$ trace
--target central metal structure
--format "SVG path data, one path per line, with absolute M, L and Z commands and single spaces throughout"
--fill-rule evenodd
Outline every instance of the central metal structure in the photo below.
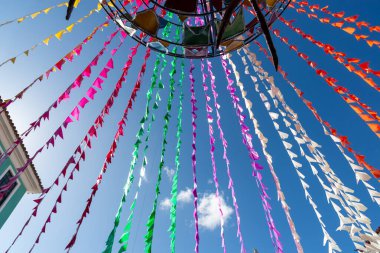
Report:
M 125 0 L 112 0 L 100 2 L 104 9 L 112 20 L 136 41 L 161 53 L 177 57 L 192 58 L 206 58 L 220 56 L 238 49 L 254 40 L 263 33 L 263 17 L 265 26 L 270 27 L 288 6 L 291 0 L 268 0 L 264 1 L 248 0 L 240 0 L 236 1 L 224 0 L 141 0 L 134 1 Z M 253 7 L 254 3 L 260 7 L 259 11 Z M 258 13 L 262 16 L 261 21 Z

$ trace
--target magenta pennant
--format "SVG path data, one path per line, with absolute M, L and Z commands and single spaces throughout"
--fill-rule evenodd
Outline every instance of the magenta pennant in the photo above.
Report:
M 64 92 L 58 99 L 57 102 L 58 100 L 58 104 L 59 103 L 64 100 L 70 98 L 70 96 L 68 92 Z
M 88 77 L 90 77 L 91 73 L 91 66 L 89 66 L 83 71 L 82 75 Z
M 89 102 L 87 98 L 85 97 L 84 97 L 79 101 L 78 105 L 82 108 L 84 108 L 87 103 Z
M 80 45 L 74 49 L 73 52 L 75 52 L 76 55 L 80 55 L 80 54 L 82 50 L 82 45 Z
M 49 117 L 49 111 L 47 111 L 40 117 L 43 118 L 45 121 L 47 119 L 48 121 Z
M 108 77 L 108 72 L 111 70 L 107 68 L 105 68 L 101 71 L 100 76 L 106 78 Z
M 68 124 L 74 121 L 69 117 L 71 116 L 68 116 L 64 122 L 63 125 L 64 128 L 67 128 Z
M 54 147 L 54 143 L 55 145 L 54 141 L 54 137 L 52 136 L 47 143 L 47 147 L 48 149 L 50 144 L 51 145 Z
M 93 100 L 94 99 L 94 95 L 98 92 L 92 87 L 90 87 L 87 92 L 87 94 L 86 92 L 87 96 Z
M 59 136 L 60 138 L 64 139 L 63 134 L 62 128 L 60 127 L 59 127 L 54 134 L 55 137 Z
M 127 33 L 123 30 L 121 30 L 121 36 L 122 34 L 123 38 L 126 38 L 127 37 Z
M 80 112 L 77 106 L 76 106 L 71 113 L 72 116 L 78 121 L 79 121 L 79 116 Z
M 111 69 L 115 68 L 114 67 L 113 59 L 112 58 L 107 62 L 106 66 L 110 68 Z
M 91 137 L 94 136 L 98 137 L 97 136 L 96 128 L 93 126 L 92 126 L 89 131 L 90 132 L 88 132 Z
M 83 78 L 82 73 L 81 76 L 80 74 L 74 82 L 73 81 L 72 89 L 77 88 L 75 87 L 80 87 L 83 80 Z
M 93 60 L 90 65 L 93 66 L 97 66 L 99 58 L 99 55 L 97 55 Z
M 94 86 L 100 89 L 102 89 L 102 86 L 101 85 L 104 81 L 100 78 L 99 77 L 94 81 L 93 86 Z

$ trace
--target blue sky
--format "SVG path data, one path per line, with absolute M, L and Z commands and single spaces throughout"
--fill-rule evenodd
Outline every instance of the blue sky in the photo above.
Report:
M 62 252 L 72 235 L 103 161 L 142 63 L 145 50 L 141 46 L 123 88 L 103 127 L 75 178 L 69 185 L 69 190 L 63 195 L 63 201 L 34 252 Z M 212 59 L 221 108 L 222 124 L 229 145 L 228 149 L 242 224 L 242 232 L 248 252 L 255 248 L 265 253 L 273 250 L 256 186 L 251 170 L 247 152 L 241 141 L 240 128 L 226 88 L 227 83 L 219 59 Z M 99 252 L 103 248 L 114 219 L 127 175 L 136 134 L 145 103 L 145 94 L 149 87 L 156 53 L 148 60 L 148 66 L 141 90 L 129 116 L 125 136 L 120 139 L 118 150 L 93 203 L 90 214 L 82 226 L 73 252 Z M 371 165 L 380 166 L 380 144 L 378 139 L 349 107 L 306 64 L 278 40 L 274 38 L 281 64 L 288 72 L 290 77 L 305 93 L 305 97 L 312 101 L 321 115 L 343 135 L 347 135 L 355 149 L 366 156 Z M 306 202 L 299 180 L 265 109 L 249 78 L 243 74 L 243 68 L 238 56 L 234 54 L 233 59 L 238 68 L 262 131 L 269 138 L 268 151 L 273 155 L 274 167 L 279 177 L 305 252 L 328 252 L 322 244 L 322 233 L 310 206 Z M 101 11 L 87 19 L 59 41 L 52 39 L 48 46 L 40 46 L 27 57 L 19 57 L 14 65 L 8 64 L 0 67 L 0 95 L 4 98 L 10 98 L 61 58 L 90 32 L 94 26 L 104 21 L 105 13 Z M 85 67 L 101 48 L 108 35 L 116 28 L 113 24 L 103 32 L 97 34 L 91 42 L 84 46 L 81 56 L 65 66 L 63 71 L 52 74 L 50 78 L 35 87 L 20 101 L 11 106 L 9 110 L 20 133 L 42 113 Z M 61 169 L 98 114 L 112 90 L 134 41 L 127 39 L 115 57 L 115 68 L 94 100 L 82 111 L 80 121 L 72 123 L 65 133 L 65 139 L 54 148 L 46 151 L 34 161 L 44 185 L 49 185 Z M 334 144 L 324 133 L 318 122 L 255 46 L 251 46 L 251 50 L 256 52 L 266 70 L 273 74 L 288 103 L 298 114 L 301 121 L 311 137 L 323 146 L 322 150 L 331 166 L 348 187 L 355 189 L 356 194 L 368 208 L 366 215 L 372 219 L 374 229 L 380 224 L 377 206 L 371 200 L 362 185 L 356 185 L 353 173 Z M 152 130 L 146 175 L 136 208 L 129 248 L 130 252 L 142 252 L 144 244 L 145 224 L 152 207 L 162 139 L 162 129 L 169 84 L 169 66 L 163 74 L 165 90 L 161 91 L 162 100 Z M 190 83 L 188 79 L 189 63 L 186 60 L 184 88 L 185 92 L 184 103 L 181 160 L 182 167 L 179 177 L 179 190 L 183 191 L 184 202 L 178 206 L 177 252 L 193 252 L 194 242 L 193 205 L 187 201 L 186 189 L 192 188 L 191 155 L 191 126 Z M 65 8 L 58 8 L 45 15 L 16 24 L 0 27 L 0 62 L 23 51 L 69 24 L 64 18 Z M 296 19 L 296 25 L 319 40 L 332 44 L 337 50 L 346 52 L 348 56 L 370 61 L 373 69 L 380 69 L 379 48 L 373 48 L 338 29 L 313 21 L 289 8 L 283 15 L 287 20 Z M 350 73 L 328 55 L 278 22 L 274 26 L 282 31 L 282 35 L 288 38 L 342 84 L 360 97 L 376 111 L 380 109 L 379 95 L 354 74 Z M 214 185 L 209 183 L 212 176 L 204 96 L 201 84 L 200 62 L 195 61 L 195 92 L 198 100 L 197 161 L 198 191 L 205 201 L 216 191 Z M 51 119 L 24 141 L 31 154 L 48 139 L 82 97 L 110 56 L 108 50 L 93 70 L 93 76 L 85 80 L 81 88 L 74 91 L 69 100 L 51 114 Z M 310 183 L 310 191 L 324 218 L 329 232 L 344 252 L 353 252 L 353 245 L 345 232 L 334 231 L 340 222 L 327 202 L 322 190 L 304 160 L 298 159 L 304 163 L 304 171 Z M 265 162 L 258 139 L 254 136 L 253 145 L 261 156 L 260 162 L 264 167 L 263 176 L 271 198 L 272 212 L 284 246 L 284 252 L 295 252 L 295 247 L 281 206 L 277 199 L 274 183 Z M 35 196 L 26 195 L 0 231 L 0 252 L 4 251 L 29 217 Z M 343 0 L 338 2 L 320 1 L 320 6 L 329 5 L 331 10 L 345 10 L 348 16 L 360 13 L 360 19 L 379 26 L 378 12 L 380 4 L 374 0 L 363 2 Z M 58 193 L 57 187 L 50 195 L 11 252 L 27 252 L 33 243 Z M 1 21 L 13 19 L 61 2 L 56 0 L 48 2 L 19 0 L 4 2 L 0 12 Z M 156 219 L 153 252 L 169 252 L 169 212 L 164 208 L 159 208 Z M 200 252 L 222 252 L 218 225 L 215 229 L 200 227 Z M 227 206 L 232 206 L 220 141 L 217 137 L 215 154 L 222 195 Z M 178 106 L 178 93 L 177 89 L 169 130 L 165 164 L 170 169 L 174 169 L 176 117 Z M 227 252 L 239 252 L 234 212 L 225 224 Z M 77 20 L 96 5 L 85 0 L 73 14 L 71 21 Z M 170 196 L 171 181 L 164 172 L 159 201 L 163 201 Z M 120 228 L 124 226 L 128 216 L 128 209 L 136 188 L 133 187 L 125 206 Z M 380 35 L 371 33 L 374 39 L 380 40 Z M 247 120 L 246 124 L 253 130 L 252 122 Z M 372 183 L 378 190 L 379 184 L 372 179 Z M 109 47 L 117 46 L 118 38 Z M 122 228 L 118 230 L 116 238 L 120 237 Z M 215 137 L 219 134 L 214 123 Z M 140 170 L 140 160 L 135 171 Z

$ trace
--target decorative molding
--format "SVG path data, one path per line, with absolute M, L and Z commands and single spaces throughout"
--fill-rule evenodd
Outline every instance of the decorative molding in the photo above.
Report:
M 17 139 L 18 135 L 12 121 L 9 116 L 7 111 L 6 111 L 0 115 L 0 140 L 5 149 L 5 150 L 9 148 L 16 139 Z M 33 165 L 32 164 L 27 167 L 24 173 L 21 174 L 20 178 L 26 189 L 28 193 L 42 193 L 42 185 Z M 13 151 L 14 152 L 10 155 L 10 159 L 14 167 L 17 168 L 22 167 L 26 163 L 28 159 L 28 155 L 22 143 Z

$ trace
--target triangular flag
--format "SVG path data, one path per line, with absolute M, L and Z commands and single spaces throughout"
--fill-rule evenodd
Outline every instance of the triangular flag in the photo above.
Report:
M 66 30 L 69 32 L 71 32 L 75 24 L 71 24 L 70 26 L 66 27 Z
M 32 19 L 33 19 L 39 15 L 40 14 L 41 14 L 40 10 L 39 12 L 36 12 L 30 15 Z
M 46 14 L 54 7 L 49 7 L 45 9 L 42 11 Z
M 60 40 L 61 40 L 62 36 L 66 31 L 64 30 L 60 30 L 62 31 L 57 32 L 55 35 L 56 38 Z
M 52 36 L 49 36 L 49 37 L 43 40 L 43 43 L 46 45 L 48 45 L 50 40 Z

